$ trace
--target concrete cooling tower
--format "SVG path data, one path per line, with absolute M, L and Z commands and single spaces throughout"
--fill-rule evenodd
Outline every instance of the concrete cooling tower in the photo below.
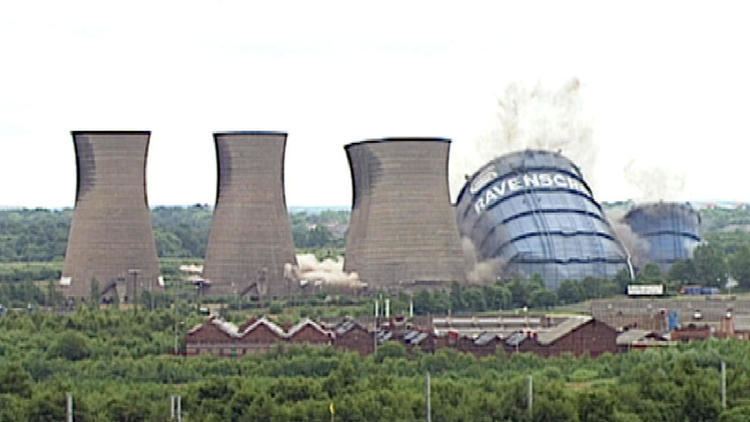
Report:
M 648 251 L 646 261 L 657 263 L 663 271 L 667 271 L 673 262 L 692 258 L 693 250 L 701 242 L 700 231 L 701 220 L 699 214 L 689 204 L 660 202 L 640 205 L 629 211 L 624 218 L 625 223 L 629 225 L 633 232 L 648 243 Z
M 446 284 L 452 281 L 465 281 L 464 262 L 453 209 L 450 202 L 447 178 L 447 169 L 450 140 L 413 138 L 374 140 L 350 144 L 345 147 L 351 169 L 353 184 L 353 204 L 346 246 L 345 272 L 358 272 L 361 280 L 373 289 L 393 289 Z
M 92 290 L 93 279 L 97 281 L 101 296 L 111 298 L 116 295 L 121 302 L 133 302 L 142 291 L 156 288 L 159 284 L 159 267 L 146 191 L 145 174 L 150 132 L 106 131 L 77 131 L 72 133 L 75 147 L 77 168 L 77 192 L 60 287 L 64 295 L 70 298 L 89 298 Z
M 527 150 L 501 156 L 487 164 L 471 177 L 459 194 L 457 205 L 457 219 L 461 235 L 473 241 L 479 261 L 494 260 L 498 262 L 497 275 L 530 277 L 539 273 L 548 288 L 556 289 L 563 280 L 581 280 L 587 277 L 610 278 L 621 270 L 629 268 L 627 254 L 615 235 L 577 166 L 562 155 L 544 151 Z
M 290 293 L 292 282 L 284 277 L 285 264 L 296 265 L 295 252 L 284 193 L 284 157 L 287 134 L 274 132 L 229 132 L 214 134 L 218 163 L 217 195 L 213 221 L 206 253 L 204 277 L 207 281 L 205 295 L 282 296 Z

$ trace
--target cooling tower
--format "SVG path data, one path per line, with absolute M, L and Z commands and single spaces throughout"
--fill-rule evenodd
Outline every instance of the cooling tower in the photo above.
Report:
M 629 211 L 624 218 L 625 223 L 629 225 L 634 233 L 648 242 L 648 251 L 646 260 L 658 264 L 665 272 L 675 261 L 690 259 L 695 248 L 701 241 L 700 234 L 700 215 L 688 204 L 659 202 L 640 205 Z
M 450 203 L 447 179 L 447 169 L 450 141 L 443 139 L 407 139 L 374 140 L 350 144 L 345 147 L 351 169 L 353 184 L 353 204 L 346 246 L 345 272 L 358 272 L 361 280 L 373 288 L 407 288 L 422 285 L 442 285 L 448 282 L 465 280 L 464 263 L 453 209 Z
M 81 298 L 90 298 L 93 279 L 97 281 L 101 295 L 111 297 L 116 295 L 123 302 L 132 302 L 140 292 L 159 286 L 159 267 L 146 191 L 145 174 L 150 132 L 108 131 L 76 131 L 72 133 L 75 147 L 77 168 L 77 191 L 61 282 L 63 294 L 68 297 Z
M 544 151 L 527 150 L 502 156 L 491 161 L 473 175 L 460 192 L 457 204 L 457 219 L 461 235 L 471 240 L 475 246 L 478 259 L 499 262 L 497 275 L 530 277 L 538 273 L 544 280 L 548 288 L 556 289 L 564 279 L 581 280 L 587 277 L 608 278 L 628 267 L 627 254 L 615 235 L 577 166 L 562 155 Z
M 285 199 L 284 186 L 284 157 L 287 134 L 271 132 L 229 132 L 214 134 L 218 165 L 217 195 L 213 221 L 206 253 L 204 277 L 208 282 L 205 293 L 211 295 L 283 296 L 290 293 L 291 282 L 284 279 L 284 267 L 287 263 L 296 265 L 295 252 Z

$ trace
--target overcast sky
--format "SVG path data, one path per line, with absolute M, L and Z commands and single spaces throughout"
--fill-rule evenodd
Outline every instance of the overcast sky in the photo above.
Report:
M 554 88 L 575 76 L 581 81 L 583 101 L 599 151 L 597 165 L 585 175 L 595 183 L 599 200 L 625 199 L 638 195 L 623 175 L 624 167 L 633 159 L 685 177 L 685 189 L 668 199 L 750 201 L 747 183 L 750 97 L 749 14 L 743 3 L 703 2 L 622 2 L 620 7 L 594 2 L 373 2 L 370 8 L 351 1 L 333 2 L 161 1 L 87 2 L 69 1 L 6 1 L 0 4 L 0 206 L 72 206 L 75 194 L 75 163 L 71 129 L 133 129 L 153 131 L 147 173 L 151 205 L 211 203 L 215 196 L 215 159 L 211 133 L 220 130 L 277 130 L 289 132 L 285 180 L 289 205 L 349 205 L 351 192 L 348 167 L 343 147 L 346 143 L 375 137 L 409 135 L 449 137 L 456 144 L 470 142 L 488 133 L 495 124 L 498 98 L 510 83 L 540 84 Z

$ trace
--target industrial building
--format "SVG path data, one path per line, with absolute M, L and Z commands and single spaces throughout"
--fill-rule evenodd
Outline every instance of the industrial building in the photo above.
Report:
M 610 278 L 622 270 L 630 271 L 627 251 L 619 241 L 578 167 L 559 153 L 537 150 L 526 150 L 498 157 L 484 166 L 469 179 L 458 196 L 456 212 L 460 234 L 473 242 L 478 261 L 495 261 L 497 277 L 540 275 L 548 288 L 556 289 L 563 280 L 581 280 L 587 277 Z
M 213 220 L 205 257 L 203 293 L 207 295 L 234 295 L 258 297 L 288 295 L 294 288 L 292 280 L 284 278 L 284 264 L 296 265 L 295 250 L 287 210 L 284 188 L 284 159 L 287 134 L 277 132 L 225 132 L 214 134 L 218 166 L 217 194 Z
M 663 271 L 667 271 L 675 261 L 692 259 L 693 251 L 701 242 L 700 231 L 701 220 L 699 214 L 689 203 L 658 202 L 639 205 L 630 210 L 624 217 L 624 221 L 634 233 L 647 242 L 648 246 L 645 261 L 658 264 Z
M 358 272 L 362 281 L 368 284 L 370 289 L 406 289 L 444 285 L 450 282 L 465 280 L 465 266 L 453 209 L 450 202 L 447 175 L 450 141 L 445 139 L 427 138 L 392 138 L 352 143 L 345 147 L 351 170 L 353 185 L 353 200 L 350 224 L 346 242 L 345 272 Z
M 316 347 L 332 346 L 336 349 L 354 351 L 364 356 L 373 353 L 377 346 L 390 342 L 398 342 L 410 350 L 418 350 L 425 353 L 433 353 L 440 349 L 448 348 L 480 357 L 498 353 L 533 353 L 544 357 L 557 356 L 564 354 L 597 356 L 606 353 L 618 353 L 618 332 L 606 324 L 586 316 L 570 316 L 558 319 L 553 327 L 521 327 L 511 332 L 484 331 L 478 334 L 467 334 L 459 329 L 441 332 L 422 326 L 393 324 L 387 321 L 375 329 L 348 318 L 332 325 L 328 325 L 304 319 L 287 330 L 264 317 L 257 319 L 253 318 L 239 328 L 214 316 L 187 332 L 185 355 L 209 354 L 230 357 L 239 357 L 251 354 L 272 352 L 282 347 L 301 345 Z
M 97 284 L 103 300 L 117 299 L 122 302 L 134 302 L 141 291 L 155 289 L 160 286 L 159 266 L 145 184 L 145 174 L 150 132 L 110 131 L 76 131 L 72 133 L 75 148 L 77 168 L 77 184 L 75 204 L 60 285 L 63 295 L 69 298 L 85 299 L 91 296 L 93 282 Z

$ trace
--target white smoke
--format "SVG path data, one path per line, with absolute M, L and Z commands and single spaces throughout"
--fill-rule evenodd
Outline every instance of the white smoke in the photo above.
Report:
M 289 264 L 285 264 L 285 277 L 300 283 L 301 287 L 310 283 L 316 286 L 326 285 L 356 288 L 363 288 L 367 285 L 362 282 L 356 272 L 347 273 L 343 270 L 344 262 L 343 257 L 336 257 L 336 259 L 327 258 L 320 262 L 314 254 L 301 254 L 297 256 L 297 266 Z
M 479 260 L 476 249 L 472 241 L 466 237 L 462 237 L 462 246 L 465 259 L 467 282 L 479 284 L 493 284 L 502 274 L 506 262 L 498 258 L 482 261 Z
M 628 182 L 638 193 L 633 199 L 637 202 L 675 201 L 680 199 L 684 192 L 686 175 L 684 172 L 666 170 L 664 167 L 650 167 L 636 160 L 631 160 L 624 168 L 625 178 Z
M 641 269 L 645 264 L 649 262 L 649 254 L 650 246 L 649 242 L 636 234 L 624 220 L 625 211 L 621 210 L 607 210 L 606 215 L 615 234 L 627 251 L 630 257 L 630 261 L 633 266 Z
M 583 172 L 592 172 L 596 161 L 597 149 L 593 141 L 590 118 L 583 112 L 580 81 L 573 78 L 556 90 L 549 90 L 538 84 L 532 88 L 516 83 L 509 85 L 502 97 L 498 99 L 498 118 L 496 127 L 487 134 L 469 142 L 458 142 L 454 144 L 451 159 L 451 189 L 456 197 L 467 178 L 494 158 L 508 153 L 529 149 L 536 149 L 560 152 L 579 166 Z M 464 237 L 462 244 L 466 261 L 467 278 L 470 282 L 481 283 L 494 282 L 502 273 L 507 263 L 497 258 L 480 262 L 472 241 Z
M 532 88 L 515 83 L 508 86 L 503 96 L 498 99 L 498 116 L 497 127 L 486 135 L 469 142 L 458 142 L 453 145 L 454 153 L 451 158 L 451 189 L 456 195 L 465 182 L 465 176 L 469 176 L 491 160 L 503 154 L 528 149 L 539 149 L 560 152 L 579 166 L 584 173 L 592 173 L 596 162 L 597 148 L 593 141 L 591 119 L 584 113 L 581 95 L 581 85 L 578 79 L 572 79 L 556 90 L 549 90 L 538 84 Z

